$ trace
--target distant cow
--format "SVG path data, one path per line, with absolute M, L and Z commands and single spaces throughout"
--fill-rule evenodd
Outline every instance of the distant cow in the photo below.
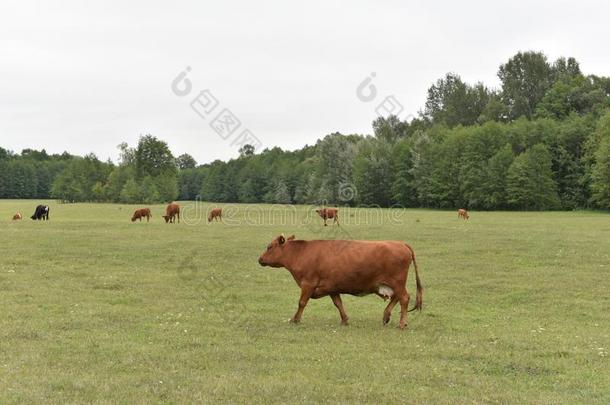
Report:
M 208 222 L 211 222 L 213 219 L 222 220 L 222 208 L 213 208 L 209 214 L 208 218 Z
M 12 220 L 21 220 L 22 218 L 22 214 L 20 212 L 16 213 L 13 217 Z
M 35 212 L 31 217 L 32 220 L 49 220 L 49 213 L 50 209 L 48 205 L 38 205 L 35 210 Z
M 180 221 L 180 207 L 178 204 L 174 203 L 170 203 L 166 208 L 166 214 L 162 217 L 164 218 L 166 223 L 174 223 L 176 216 L 179 224 Z
M 338 209 L 334 208 L 323 208 L 321 209 L 317 209 L 316 211 L 320 217 L 324 219 L 324 225 L 327 226 L 327 219 L 333 219 L 333 224 L 336 223 L 339 225 L 338 218 Z
M 388 323 L 394 306 L 399 302 L 401 306 L 400 328 L 406 327 L 407 308 L 410 298 L 406 288 L 409 266 L 412 261 L 414 266 L 417 290 L 415 306 L 411 310 L 421 310 L 423 302 L 423 288 L 420 281 L 414 251 L 409 245 L 399 241 L 314 240 L 310 241 L 295 240 L 293 235 L 286 240 L 282 234 L 273 240 L 259 258 L 259 265 L 274 267 L 285 267 L 291 274 L 301 289 L 300 298 L 297 311 L 292 319 L 295 324 L 299 322 L 306 304 L 310 298 L 316 299 L 329 295 L 340 313 L 342 324 L 347 324 L 348 318 L 343 307 L 340 294 L 348 294 L 358 296 L 376 294 L 390 301 L 386 307 L 383 316 L 383 325 Z
M 464 218 L 462 219 L 467 220 L 469 219 L 469 215 L 466 209 L 459 209 L 458 212 L 458 218 Z
M 140 209 L 136 209 L 131 219 L 132 223 L 139 219 L 141 223 L 143 217 L 145 217 L 147 220 L 148 223 L 151 217 L 152 217 L 151 212 L 149 208 L 144 208 Z

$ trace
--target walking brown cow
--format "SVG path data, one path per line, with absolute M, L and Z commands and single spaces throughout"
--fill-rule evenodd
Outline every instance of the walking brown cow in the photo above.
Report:
M 149 208 L 145 208 L 141 209 L 137 209 L 134 213 L 131 219 L 132 222 L 135 222 L 138 218 L 140 221 L 141 222 L 144 217 L 148 220 L 147 221 L 148 223 L 151 217 L 152 217 L 151 212 Z
M 333 219 L 333 224 L 336 223 L 339 225 L 338 218 L 338 209 L 334 208 L 324 208 L 322 209 L 317 209 L 316 211 L 320 217 L 324 219 L 324 225 L 327 226 L 327 219 Z
M 222 209 L 220 208 L 215 208 L 213 209 L 212 209 L 208 217 L 208 222 L 211 222 L 213 219 L 222 220 Z
M 423 302 L 423 288 L 420 281 L 414 251 L 409 245 L 399 241 L 301 240 L 294 240 L 294 235 L 285 240 L 284 236 L 278 236 L 268 246 L 259 258 L 259 265 L 274 267 L 285 267 L 291 274 L 301 289 L 301 293 L 297 311 L 292 319 L 296 324 L 300 321 L 304 308 L 310 298 L 316 299 L 329 295 L 340 313 L 342 324 L 347 324 L 348 318 L 343 307 L 340 294 L 347 294 L 359 296 L 374 294 L 390 300 L 384 311 L 383 318 L 383 325 L 388 323 L 394 306 L 400 302 L 401 310 L 399 327 L 403 329 L 406 325 L 409 297 L 406 287 L 409 266 L 413 261 L 417 288 L 415 309 L 421 310 Z
M 463 218 L 465 220 L 469 219 L 469 215 L 466 209 L 459 209 L 458 212 L 458 218 Z
M 174 223 L 176 216 L 177 218 L 178 223 L 180 223 L 180 207 L 178 204 L 174 203 L 170 203 L 166 208 L 166 214 L 162 217 L 164 218 L 166 223 Z

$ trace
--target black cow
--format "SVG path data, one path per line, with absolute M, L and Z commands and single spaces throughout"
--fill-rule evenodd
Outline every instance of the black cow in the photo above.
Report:
M 49 212 L 50 210 L 48 205 L 38 205 L 36 208 L 35 212 L 31 217 L 32 220 L 49 220 Z

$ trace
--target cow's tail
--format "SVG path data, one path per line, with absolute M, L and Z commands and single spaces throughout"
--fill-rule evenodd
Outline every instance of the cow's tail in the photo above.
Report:
M 412 260 L 414 267 L 415 271 L 416 285 L 417 290 L 416 297 L 416 301 L 415 305 L 412 309 L 408 310 L 410 312 L 416 310 L 421 311 L 423 304 L 423 288 L 419 277 L 417 264 L 414 250 L 407 244 L 405 244 L 410 251 L 412 256 Z

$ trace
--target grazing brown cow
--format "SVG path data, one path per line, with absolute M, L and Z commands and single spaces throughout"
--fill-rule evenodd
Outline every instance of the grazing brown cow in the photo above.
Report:
M 222 220 L 222 209 L 220 208 L 215 208 L 213 209 L 212 209 L 208 217 L 208 222 L 211 222 L 213 219 Z
M 327 226 L 327 219 L 333 219 L 333 224 L 336 223 L 339 225 L 338 218 L 338 209 L 334 208 L 323 208 L 321 209 L 317 209 L 316 211 L 320 217 L 324 219 L 324 225 Z
M 180 207 L 178 204 L 174 203 L 170 203 L 166 208 L 166 214 L 162 217 L 164 218 L 166 223 L 174 223 L 176 217 L 177 215 L 177 220 L 179 224 L 180 222 Z
M 399 241 L 306 240 L 294 240 L 294 235 L 285 240 L 284 236 L 277 236 L 267 247 L 258 260 L 261 266 L 284 267 L 289 271 L 301 289 L 301 293 L 297 312 L 291 320 L 295 323 L 299 322 L 306 304 L 310 298 L 316 299 L 329 295 L 340 314 L 342 324 L 347 324 L 348 318 L 343 307 L 340 294 L 349 294 L 359 296 L 370 294 L 376 294 L 390 301 L 386 307 L 383 316 L 383 325 L 388 323 L 394 306 L 399 302 L 401 306 L 400 328 L 406 327 L 407 308 L 410 298 L 406 288 L 408 271 L 411 261 L 414 265 L 417 290 L 415 309 L 421 310 L 423 301 L 423 290 L 419 277 L 414 251 L 409 245 Z
M 137 209 L 134 213 L 132 218 L 131 219 L 132 222 L 134 222 L 138 219 L 139 219 L 141 223 L 142 219 L 142 218 L 146 217 L 148 223 L 152 216 L 149 208 L 144 208 L 142 209 Z
M 22 214 L 19 212 L 18 212 L 13 216 L 12 220 L 21 220 L 22 218 Z
M 469 215 L 466 209 L 459 209 L 458 212 L 458 218 L 463 218 L 465 220 L 469 219 Z

